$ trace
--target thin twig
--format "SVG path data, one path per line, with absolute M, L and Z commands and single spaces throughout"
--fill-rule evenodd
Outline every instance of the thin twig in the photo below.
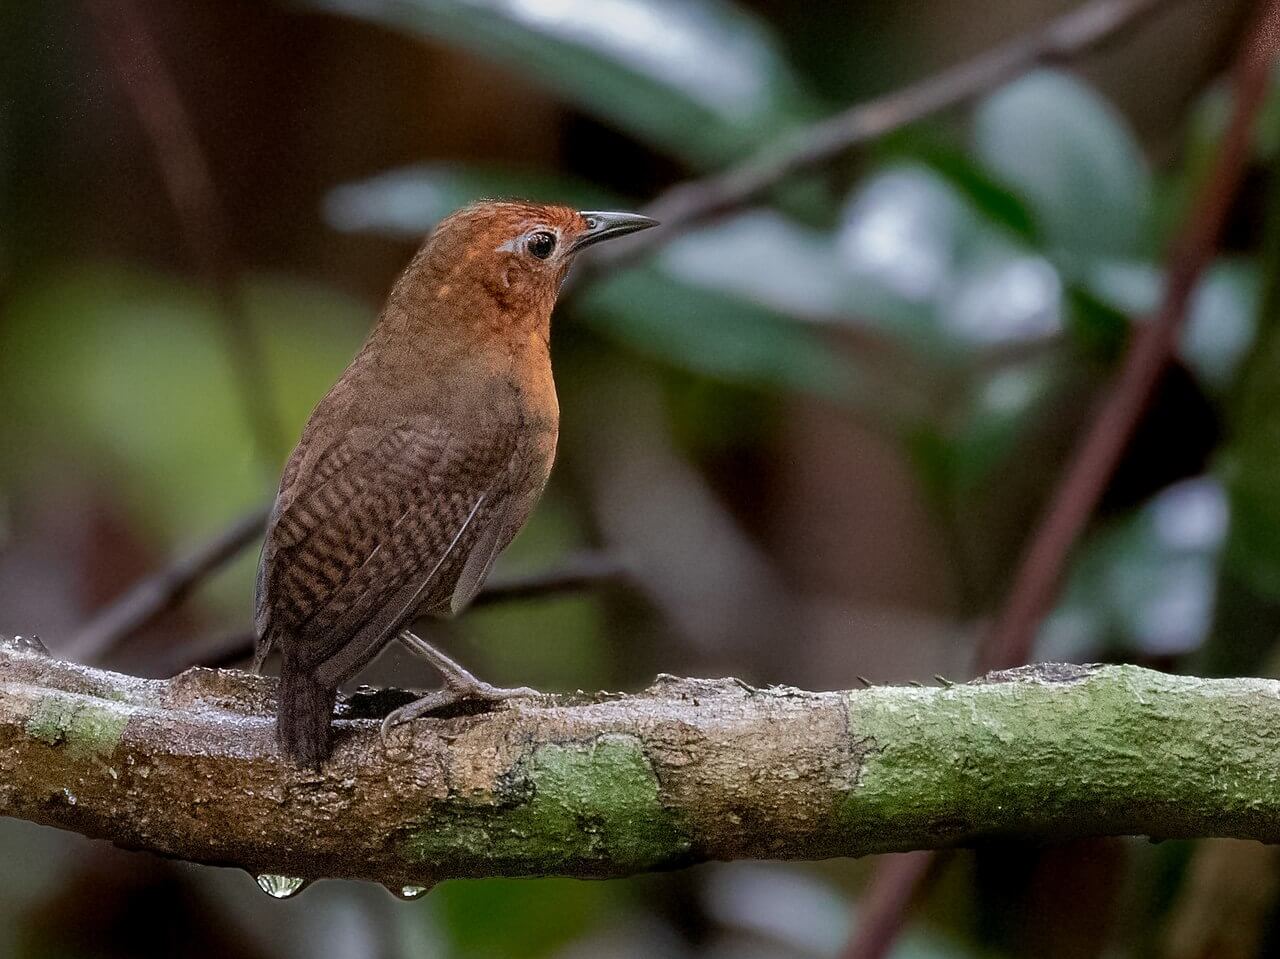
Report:
M 1098 503 L 1165 367 L 1175 352 L 1191 292 L 1216 252 L 1218 240 L 1246 170 L 1253 127 L 1268 87 L 1271 67 L 1280 43 L 1276 28 L 1280 2 L 1270 0 L 1248 36 L 1234 67 L 1234 110 L 1210 173 L 1202 186 L 1168 257 L 1166 286 L 1160 306 L 1147 321 L 1136 326 L 1133 342 L 1121 369 L 1087 433 L 1083 437 L 1020 564 L 1004 610 L 979 651 L 979 671 L 1018 665 L 1029 660 L 1036 630 L 1053 601 L 1070 552 Z
M 622 581 L 628 576 L 627 565 L 612 554 L 599 551 L 584 551 L 547 570 L 528 574 L 508 576 L 488 582 L 472 604 L 476 607 L 576 592 L 592 588 L 604 583 Z
M 134 0 L 85 0 L 97 27 L 102 45 L 148 139 L 185 242 L 199 272 L 217 304 L 226 345 L 237 378 L 244 411 L 261 463 L 274 469 L 283 450 L 281 430 L 270 393 L 267 366 L 231 264 L 227 224 L 213 176 L 176 83 L 148 29 L 145 17 Z
M 262 536 L 268 516 L 266 507 L 247 513 L 215 536 L 164 568 L 135 584 L 127 593 L 98 613 L 76 633 L 65 647 L 59 649 L 59 654 L 80 662 L 100 662 L 124 641 L 165 612 L 175 607 L 204 578 L 214 573 Z
M 643 210 L 662 222 L 663 229 L 642 233 L 627 242 L 599 248 L 592 260 L 594 265 L 613 265 L 653 251 L 705 219 L 751 202 L 784 180 L 827 163 L 856 148 L 882 138 L 934 114 L 965 103 L 1040 64 L 1076 58 L 1112 40 L 1164 6 L 1169 0 L 1097 0 L 974 58 L 881 97 L 857 105 L 797 131 L 739 164 L 714 174 L 669 188 Z
M 208 573 L 207 565 L 224 561 L 230 548 L 232 556 L 241 546 L 231 541 L 238 536 L 247 536 L 250 543 L 262 534 L 266 516 L 255 513 L 159 575 L 149 578 L 93 621 L 101 627 L 82 630 L 60 654 L 78 662 L 101 662 L 119 647 L 122 638 L 134 634 L 141 623 L 150 622 L 163 611 L 173 608 Z M 589 590 L 605 584 L 624 581 L 629 573 L 625 564 L 609 553 L 585 550 L 548 569 L 531 573 L 498 578 L 486 584 L 472 605 L 478 607 L 565 595 Z M 218 633 L 161 653 L 158 662 L 147 664 L 158 672 L 175 673 L 191 666 L 223 667 L 235 665 L 253 655 L 254 637 L 250 630 Z
M 475 608 L 525 600 L 545 599 L 587 591 L 607 584 L 625 581 L 628 575 L 627 567 L 613 555 L 598 551 L 583 551 L 548 569 L 526 574 L 508 576 L 486 583 L 471 605 Z M 176 672 L 193 665 L 214 666 L 229 666 L 248 658 L 253 652 L 254 637 L 251 632 L 221 636 L 172 664 L 171 672 Z
M 768 147 L 734 168 L 672 187 L 645 208 L 647 213 L 663 221 L 664 229 L 644 232 L 613 252 L 606 246 L 596 253 L 590 269 L 618 266 L 623 261 L 659 248 L 699 221 L 736 206 L 746 204 L 785 179 L 819 165 L 947 107 L 958 105 L 1039 63 L 1077 56 L 1093 49 L 1159 8 L 1164 0 L 1097 0 L 1090 4 L 972 60 L 880 98 L 864 103 L 796 132 L 781 145 Z M 121 642 L 150 619 L 133 620 L 126 631 L 116 630 L 94 647 L 101 652 Z M 196 191 L 197 196 L 213 197 L 208 175 L 201 178 L 206 186 Z M 140 116 L 163 114 L 167 108 L 138 109 Z M 93 621 L 83 631 L 108 633 Z M 130 604 L 133 590 L 111 607 Z M 106 0 L 91 0 L 96 7 L 107 8 Z M 581 279 L 587 272 L 580 269 L 574 276 Z M 201 160 L 194 169 L 204 169 Z M 137 588 L 147 590 L 146 581 Z

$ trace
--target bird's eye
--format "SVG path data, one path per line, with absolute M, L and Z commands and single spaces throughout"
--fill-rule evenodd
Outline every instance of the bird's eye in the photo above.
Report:
M 527 248 L 530 254 L 540 259 L 547 259 L 555 249 L 556 243 L 556 238 L 554 234 L 544 231 L 532 233 L 527 241 Z

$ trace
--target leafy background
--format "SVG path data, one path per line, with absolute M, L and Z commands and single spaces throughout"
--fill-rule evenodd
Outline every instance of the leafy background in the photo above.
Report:
M 1163 255 L 1223 129 L 1230 96 L 1220 77 L 1247 3 L 1182 4 L 1140 33 L 1069 69 L 1039 70 L 711 222 L 631 267 L 592 280 L 557 315 L 554 348 L 565 419 L 561 458 L 547 497 L 500 571 L 539 570 L 588 545 L 625 559 L 629 585 L 473 612 L 439 637 L 488 679 L 555 689 L 636 687 L 660 670 L 825 688 L 968 675 L 975 643 L 1007 588 L 1012 566 L 1130 332 L 1161 293 Z M 1049 0 L 902 4 L 725 0 L 302 0 L 280 3 L 147 0 L 139 6 L 189 110 L 226 210 L 243 307 L 265 356 L 264 402 L 289 438 L 356 348 L 390 282 L 432 223 L 476 196 L 517 195 L 602 207 L 636 207 L 677 181 L 737 161 L 825 114 L 977 52 L 1070 6 Z M 198 279 L 145 138 L 80 5 L 8 0 L 0 19 L 0 629 L 41 634 L 56 653 L 94 610 L 174 553 L 267 497 L 285 451 L 256 445 L 226 346 L 224 309 Z M 856 923 L 867 864 L 732 864 L 609 883 L 492 880 L 448 883 L 410 904 L 377 887 L 324 881 L 291 902 L 270 901 L 241 873 L 165 862 L 6 821 L 0 824 L 0 956 L 77 956 L 834 957 Z M 1222 252 L 1194 296 L 1187 332 L 1038 638 L 1042 658 L 1133 661 L 1200 673 L 1271 673 L 1280 616 L 1280 342 L 1274 323 L 1280 216 L 1272 185 L 1280 150 L 1280 93 L 1269 102 Z M 1258 846 L 1090 841 L 1044 849 L 994 843 L 947 859 L 895 956 L 1265 955 L 1276 929 L 1275 857 Z M 117 667 L 163 675 L 184 647 L 248 624 L 252 550 L 113 656 Z M 371 683 L 418 668 L 390 653 L 364 676 Z

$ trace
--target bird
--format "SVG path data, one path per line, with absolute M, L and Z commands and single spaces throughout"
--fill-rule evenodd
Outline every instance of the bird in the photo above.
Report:
M 567 206 L 507 200 L 473 203 L 440 220 L 393 286 L 383 310 L 356 356 L 314 409 L 284 467 L 260 556 L 255 595 L 255 670 L 273 650 L 280 652 L 276 737 L 280 751 L 297 764 L 320 769 L 331 753 L 331 728 L 337 689 L 396 639 L 438 669 L 444 685 L 386 716 L 382 732 L 460 700 L 500 701 L 534 693 L 533 689 L 491 687 L 411 631 L 419 616 L 456 616 L 475 598 L 497 558 L 524 524 L 548 481 L 557 446 L 559 409 L 550 360 L 550 320 L 557 296 L 577 255 L 594 244 L 658 225 L 654 219 L 633 213 L 576 210 Z

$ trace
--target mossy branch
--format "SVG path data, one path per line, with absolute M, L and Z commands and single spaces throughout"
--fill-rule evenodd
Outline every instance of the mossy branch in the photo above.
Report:
M 1052 839 L 1085 835 L 1222 836 L 1280 841 L 1280 683 L 1260 680 L 1210 680 L 1171 676 L 1133 667 L 1041 666 L 994 674 L 970 684 L 815 693 L 783 688 L 756 690 L 734 681 L 663 678 L 639 694 L 518 701 L 493 713 L 418 721 L 380 742 L 376 717 L 404 699 L 396 690 L 347 698 L 333 761 L 319 775 L 282 762 L 271 738 L 274 681 L 237 672 L 193 670 L 167 681 L 144 680 L 62 662 L 11 642 L 0 647 L 0 813 L 179 858 L 309 878 L 335 876 L 424 885 L 450 877 L 560 875 L 606 878 L 713 859 L 809 859 L 957 845 L 992 836 Z

